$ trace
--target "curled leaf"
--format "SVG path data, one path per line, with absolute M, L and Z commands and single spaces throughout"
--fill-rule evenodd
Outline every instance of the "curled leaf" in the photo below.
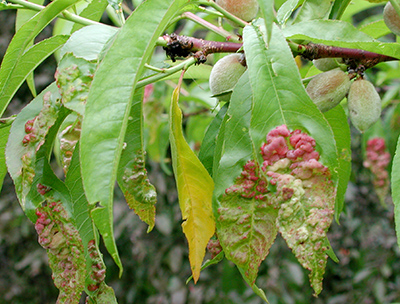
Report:
M 57 85 L 60 90 L 60 93 L 62 97 L 62 103 L 68 108 L 77 112 L 83 116 L 86 102 L 97 65 L 97 61 L 89 61 L 82 58 L 77 58 L 71 53 L 67 53 L 61 60 L 56 71 L 55 76 Z
M 310 275 L 310 281 L 316 295 L 322 290 L 322 278 L 325 268 L 327 258 L 326 233 L 332 221 L 334 210 L 336 191 L 335 185 L 331 180 L 330 170 L 319 162 L 319 154 L 315 149 L 316 144 L 314 139 L 300 130 L 289 131 L 286 125 L 281 125 L 270 131 L 266 137 L 267 141 L 261 146 L 262 166 L 253 160 L 249 160 L 234 185 L 226 189 L 225 194 L 219 199 L 221 206 L 218 211 L 221 227 L 218 231 L 218 235 L 227 257 L 244 270 L 245 275 L 251 282 L 255 281 L 259 265 L 266 256 L 275 238 L 277 231 L 279 231 L 303 267 L 311 271 Z
M 56 286 L 60 291 L 57 301 L 57 303 L 78 303 L 85 284 L 85 277 L 86 269 L 83 245 L 78 231 L 70 219 L 66 210 L 60 201 L 47 200 L 44 205 L 36 209 L 37 220 L 35 224 L 35 228 L 39 236 L 39 244 L 47 250 L 50 266 L 53 271 L 53 279 Z

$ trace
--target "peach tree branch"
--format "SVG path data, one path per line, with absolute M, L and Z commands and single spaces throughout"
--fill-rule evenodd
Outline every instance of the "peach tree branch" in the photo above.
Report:
M 210 41 L 192 37 L 170 34 L 172 35 L 165 35 L 158 40 L 158 45 L 162 45 L 166 53 L 174 62 L 177 57 L 184 57 L 193 56 L 197 61 L 197 63 L 204 63 L 207 55 L 213 53 L 231 53 L 241 51 L 243 43 L 228 42 Z M 324 58 L 341 58 L 345 59 L 347 65 L 351 68 L 355 68 L 362 66 L 366 69 L 370 68 L 381 62 L 397 60 L 399 59 L 392 57 L 359 49 L 355 49 L 339 47 L 310 43 L 305 45 L 299 44 L 289 41 L 288 43 L 294 55 L 300 55 L 305 58 L 310 60 Z

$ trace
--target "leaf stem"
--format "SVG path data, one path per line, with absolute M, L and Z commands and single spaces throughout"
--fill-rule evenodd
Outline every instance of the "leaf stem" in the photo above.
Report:
M 159 81 L 169 76 L 182 70 L 185 70 L 192 65 L 197 64 L 197 60 L 193 57 L 191 57 L 174 66 L 170 68 L 166 69 L 160 69 L 162 70 L 160 73 L 144 78 L 136 83 L 136 88 L 140 88 L 152 83 Z
M 65 10 L 57 17 L 84 25 L 90 25 L 101 24 L 101 23 L 82 17 Z M 23 6 L 24 8 L 36 11 L 40 11 L 44 9 L 45 7 L 46 6 L 39 5 L 28 1 L 22 0 L 8 0 L 8 3 L 9 2 Z
M 220 27 L 216 26 L 213 24 L 203 19 L 191 12 L 186 12 L 182 14 L 182 17 L 192 21 L 200 25 L 201 25 L 217 34 L 227 39 L 227 41 L 238 42 L 240 41 L 240 38 L 236 35 L 231 33 Z

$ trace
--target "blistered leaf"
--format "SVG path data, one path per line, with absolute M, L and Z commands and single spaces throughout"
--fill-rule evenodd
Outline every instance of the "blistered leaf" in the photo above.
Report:
M 61 163 L 63 167 L 64 173 L 66 175 L 68 171 L 75 148 L 79 140 L 81 131 L 81 122 L 79 117 L 73 123 L 69 125 L 63 130 L 59 133 L 58 137 L 60 146 L 59 147 L 60 154 L 61 158 Z
M 171 145 L 172 161 L 178 192 L 179 203 L 183 220 L 182 227 L 189 244 L 189 259 L 195 283 L 199 279 L 201 267 L 208 241 L 213 236 L 215 229 L 215 224 L 212 212 L 211 202 L 214 185 L 213 181 L 207 171 L 187 143 L 183 135 L 182 128 L 182 113 L 178 105 L 180 85 L 174 91 L 171 103 L 170 114 L 170 141 Z
M 108 287 L 105 282 L 106 267 L 99 249 L 99 238 L 98 233 L 94 226 L 93 221 L 90 217 L 89 205 L 84 195 L 82 195 L 84 192 L 80 171 L 79 146 L 74 150 L 65 182 L 71 194 L 71 199 L 73 206 L 73 217 L 74 219 L 83 243 L 86 262 L 85 292 L 89 295 L 90 298 L 100 303 L 117 303 L 112 288 Z M 103 299 L 106 297 L 107 301 Z
M 269 250 L 275 239 L 277 232 L 275 221 L 276 221 L 278 210 L 264 201 L 255 196 L 250 198 L 237 195 L 232 188 L 228 188 L 228 194 L 220 199 L 219 215 L 217 219 L 219 223 L 218 236 L 219 240 L 224 244 L 224 251 L 229 260 L 233 261 L 238 267 L 243 269 L 245 275 L 250 282 L 250 286 L 254 285 L 257 275 L 259 266 L 268 254 Z M 250 179 L 245 181 L 237 181 L 239 182 L 250 183 Z M 256 181 L 252 187 L 257 188 Z
M 78 113 L 83 116 L 86 102 L 97 65 L 97 61 L 88 61 L 82 58 L 75 57 L 72 53 L 67 53 L 60 61 L 55 76 L 56 82 L 62 98 L 61 100 L 64 106 Z
M 326 231 L 332 220 L 338 176 L 338 152 L 335 145 L 334 133 L 326 120 L 307 95 L 301 81 L 298 69 L 286 41 L 278 28 L 274 27 L 270 43 L 267 48 L 265 39 L 267 31 L 258 19 L 244 29 L 244 46 L 249 73 L 244 74 L 234 89 L 224 125 L 224 138 L 216 144 L 221 147 L 221 155 L 215 176 L 216 187 L 214 195 L 214 209 L 217 219 L 226 214 L 240 215 L 231 217 L 240 222 L 242 216 L 254 216 L 256 209 L 241 213 L 234 208 L 230 210 L 221 208 L 222 203 L 235 195 L 239 195 L 255 206 L 254 201 L 261 201 L 278 211 L 283 203 L 289 202 L 295 192 L 289 179 L 302 171 L 311 171 L 292 182 L 300 184 L 302 189 L 296 192 L 303 214 L 300 220 L 293 219 L 294 226 L 301 222 L 309 233 L 314 233 L 307 223 L 311 213 L 310 209 L 315 208 L 316 218 L 323 218 L 323 231 L 317 227 L 318 238 L 313 238 L 304 249 L 286 232 L 293 228 L 287 222 L 279 224 L 281 217 L 279 213 L 276 222 L 277 226 L 304 267 L 311 270 L 310 279 L 317 295 L 321 290 L 321 282 L 326 260 Z M 322 200 L 326 204 L 319 209 L 315 206 L 310 206 L 304 203 L 310 196 L 321 197 L 321 184 L 327 184 L 326 195 Z M 250 266 L 238 267 L 251 286 L 254 282 L 256 273 L 251 267 L 257 267 L 256 262 Z M 321 180 L 313 179 L 313 168 L 323 171 Z M 300 146 L 293 142 L 289 148 L 289 137 L 299 138 Z M 270 244 L 264 241 L 261 253 L 268 252 Z M 268 172 L 286 171 L 275 176 L 281 178 L 279 182 Z M 290 150 L 292 150 L 285 161 L 275 154 L 285 155 Z M 228 259 L 227 249 L 231 247 L 220 240 Z M 264 238 L 273 240 L 273 231 L 268 231 L 272 236 L 267 234 Z M 236 227 L 228 232 L 235 236 L 238 230 Z M 259 154 L 260 145 L 263 152 L 272 154 L 267 156 Z M 223 228 L 217 220 L 217 234 Z M 255 246 L 251 245 L 245 254 L 249 255 Z M 302 138 L 308 143 L 302 148 Z M 265 164 L 266 159 L 270 159 L 270 163 Z M 259 233 L 256 228 L 252 233 Z M 312 251 L 319 246 L 319 251 Z M 271 142 L 275 142 L 272 146 L 268 146 Z M 278 141 L 272 141 L 277 136 Z M 299 163 L 304 157 L 304 163 Z M 265 210 L 265 214 L 272 214 Z M 322 264 L 315 263 L 321 260 Z M 311 178 L 306 182 L 301 181 Z
M 322 286 L 322 276 L 325 270 L 327 256 L 325 252 L 327 248 L 325 244 L 326 233 L 332 221 L 336 190 L 328 169 L 319 162 L 319 153 L 315 151 L 315 140 L 299 130 L 290 132 L 285 126 L 279 126 L 267 134 L 266 141 L 261 147 L 261 154 L 264 161 L 261 166 L 253 160 L 249 160 L 244 167 L 242 172 L 233 185 L 226 189 L 226 194 L 220 198 L 219 225 L 218 236 L 224 246 L 225 254 L 243 270 L 246 277 L 253 285 L 256 277 L 259 265 L 266 256 L 278 230 L 286 241 L 303 267 L 311 271 L 310 280 L 316 294 L 320 293 Z
M 25 210 L 25 200 L 31 188 L 32 183 L 35 176 L 35 171 L 36 153 L 45 142 L 45 138 L 50 128 L 56 121 L 60 107 L 58 90 L 55 84 L 52 84 L 39 95 L 27 106 L 21 111 L 15 120 L 10 131 L 10 135 L 6 150 L 6 158 L 7 164 L 10 174 L 14 181 L 17 195 L 23 210 Z
M 147 171 L 145 167 L 145 154 L 143 138 L 143 107 L 144 89 L 140 89 L 134 96 L 131 111 L 125 136 L 124 147 L 119 165 L 117 180 L 123 192 L 129 207 L 134 210 L 141 220 L 149 225 L 148 233 L 153 229 L 155 222 L 155 205 L 157 200 L 157 196 L 155 188 L 150 182 L 147 175 Z
M 85 261 L 82 241 L 74 224 L 61 202 L 53 199 L 48 195 L 45 203 L 36 210 L 37 219 L 35 224 L 35 228 L 39 236 L 39 244 L 46 249 L 49 259 L 49 264 L 53 271 L 53 277 L 54 283 L 60 292 L 56 303 L 78 303 L 84 287 L 85 277 Z

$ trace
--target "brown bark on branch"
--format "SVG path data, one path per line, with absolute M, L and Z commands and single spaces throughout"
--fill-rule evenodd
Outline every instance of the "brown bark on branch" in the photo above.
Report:
M 398 60 L 397 58 L 379 54 L 363 50 L 346 48 L 310 43 L 306 45 L 300 45 L 289 42 L 292 51 L 300 55 L 305 58 L 310 60 L 322 58 L 343 58 L 348 66 L 353 69 L 360 68 L 365 69 L 370 68 L 381 62 L 387 61 Z M 163 36 L 163 39 L 166 41 L 167 45 L 163 47 L 167 55 L 174 61 L 179 57 L 193 56 L 197 59 L 197 63 L 205 63 L 207 54 L 225 52 L 230 53 L 239 51 L 243 45 L 242 43 L 209 41 L 196 38 L 173 34 Z
M 321 44 L 316 44 L 310 43 L 306 45 L 298 45 L 298 50 L 301 55 L 305 58 L 310 60 L 324 58 L 340 58 L 347 59 L 348 64 L 351 68 L 355 68 L 361 65 L 364 66 L 365 69 L 370 68 L 379 63 L 387 61 L 398 60 L 397 58 L 392 57 L 358 49 L 343 48 L 341 47 L 328 46 Z

